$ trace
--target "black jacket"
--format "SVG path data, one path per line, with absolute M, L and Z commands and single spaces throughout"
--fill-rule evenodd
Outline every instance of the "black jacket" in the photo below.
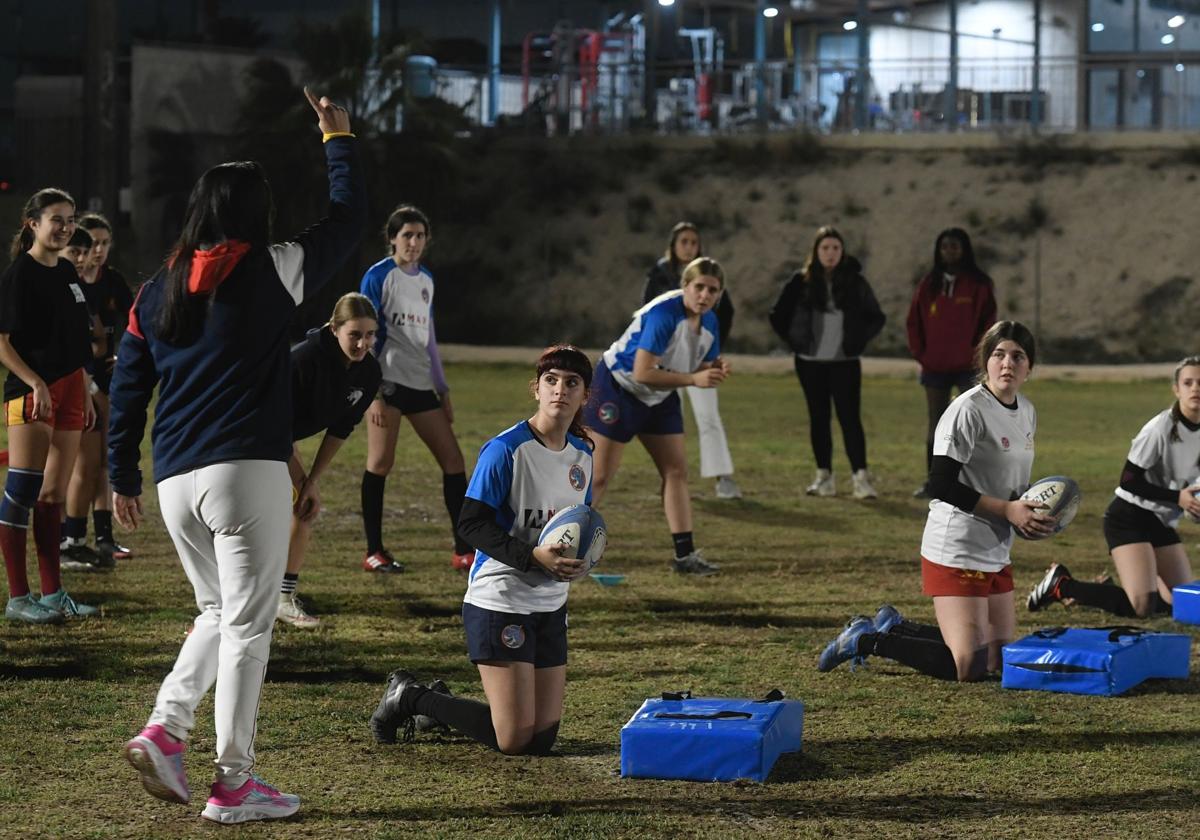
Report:
M 846 257 L 837 284 L 843 284 L 838 292 L 833 295 L 835 302 L 844 313 L 843 336 L 843 352 L 849 359 L 861 355 L 868 342 L 880 332 L 886 321 L 869 283 L 862 274 L 860 263 L 852 257 Z M 788 281 L 768 315 L 772 328 L 794 353 L 807 355 L 814 352 L 815 335 L 813 325 L 814 308 L 807 301 L 805 282 L 802 272 L 797 272 Z
M 380 364 L 369 352 L 363 360 L 346 366 L 336 335 L 326 326 L 309 330 L 304 340 L 291 348 L 291 362 L 293 413 L 293 440 L 300 440 L 327 429 L 331 436 L 344 440 L 348 438 L 375 396 L 382 379 Z
M 643 293 L 643 305 L 665 292 L 680 288 L 680 276 L 675 271 L 669 259 L 664 256 L 647 272 L 646 282 Z M 722 294 L 715 309 L 719 326 L 719 348 L 723 353 L 726 348 L 726 343 L 732 327 L 734 307 L 727 289 Z

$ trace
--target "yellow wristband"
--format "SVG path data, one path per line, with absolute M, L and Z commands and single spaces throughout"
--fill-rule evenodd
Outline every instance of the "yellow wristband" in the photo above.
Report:
M 356 137 L 352 132 L 327 132 L 323 134 L 323 142 L 327 142 L 331 139 L 339 137 Z

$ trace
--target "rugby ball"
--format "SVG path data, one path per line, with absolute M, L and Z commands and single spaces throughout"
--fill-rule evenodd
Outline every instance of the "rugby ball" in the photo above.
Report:
M 584 561 L 581 571 L 572 580 L 586 576 L 602 558 L 607 542 L 606 525 L 600 514 L 583 503 L 567 507 L 555 513 L 543 528 L 538 541 L 538 545 L 563 545 L 568 547 L 563 556 Z
M 1053 533 L 1043 535 L 1027 535 L 1015 529 L 1017 535 L 1029 540 L 1039 540 L 1061 533 L 1073 520 L 1077 514 L 1081 499 L 1081 492 L 1075 480 L 1062 476 L 1052 476 L 1035 481 L 1020 498 L 1039 502 L 1039 512 L 1049 515 L 1055 522 Z

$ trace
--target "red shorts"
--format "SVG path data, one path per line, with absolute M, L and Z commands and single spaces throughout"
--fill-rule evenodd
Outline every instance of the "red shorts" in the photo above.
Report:
M 921 564 L 923 594 L 934 597 L 943 596 L 981 597 L 1010 592 L 1014 589 L 1011 565 L 1006 566 L 998 572 L 987 572 L 946 566 L 934 563 L 922 557 Z
M 45 422 L 55 430 L 70 431 L 81 431 L 84 427 L 84 401 L 85 397 L 84 374 L 81 368 L 49 384 L 52 407 L 52 413 L 50 417 L 33 418 L 33 393 L 5 402 L 5 416 L 7 427 L 37 422 Z

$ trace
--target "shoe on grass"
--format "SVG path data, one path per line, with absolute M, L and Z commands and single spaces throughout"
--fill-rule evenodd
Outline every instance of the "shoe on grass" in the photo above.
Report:
M 1038 611 L 1056 601 L 1060 601 L 1059 586 L 1061 581 L 1071 577 L 1069 571 L 1065 565 L 1053 563 L 1042 579 L 1031 591 L 1027 599 L 1027 607 L 1029 611 Z
M 872 620 L 862 616 L 853 616 L 838 636 L 827 645 L 820 655 L 818 663 L 818 670 L 822 672 L 828 672 L 844 662 L 853 660 L 854 665 L 861 664 L 866 658 L 858 654 L 857 647 L 860 637 L 866 633 L 874 632 L 874 626 Z
M 76 540 L 68 537 L 63 539 L 60 545 L 60 567 L 63 569 L 81 571 L 95 571 L 113 567 L 115 563 L 111 555 L 102 555 L 85 543 L 82 539 Z
M 223 824 L 234 824 L 252 821 L 284 818 L 296 813 L 300 805 L 300 798 L 293 794 L 283 793 L 257 776 L 253 776 L 237 789 L 232 789 L 219 781 L 213 783 L 207 803 L 201 815 L 204 819 Z
M 681 574 L 688 574 L 700 576 L 710 576 L 718 573 L 721 568 L 719 564 L 711 563 L 704 558 L 700 550 L 695 550 L 683 557 L 677 557 L 672 560 L 674 570 Z
M 889 604 L 884 604 L 878 610 L 873 620 L 873 632 L 880 634 L 888 633 L 893 627 L 897 625 L 903 620 L 902 616 L 896 608 Z
M 371 732 L 377 743 L 396 744 L 398 730 L 403 727 L 403 741 L 412 741 L 415 729 L 415 723 L 411 714 L 405 714 L 401 708 L 401 701 L 404 691 L 411 686 L 420 685 L 416 675 L 404 670 L 396 670 L 389 674 L 388 682 L 383 695 L 375 711 L 371 716 L 369 726 Z
M 836 489 L 835 478 L 830 470 L 822 469 L 818 469 L 814 481 L 807 487 L 805 491 L 807 495 L 823 497 L 831 497 L 836 495 Z
M 143 787 L 153 796 L 162 800 L 186 804 L 191 799 L 183 762 L 186 744 L 171 737 L 160 723 L 146 727 L 136 736 L 124 745 L 123 754 L 132 766 L 139 771 Z
M 413 718 L 415 731 L 419 733 L 426 732 L 437 729 L 445 733 L 449 733 L 449 727 L 433 718 L 426 715 L 416 714 Z M 434 679 L 428 686 L 430 691 L 451 697 L 452 692 L 444 681 L 440 679 Z
M 34 599 L 30 594 L 10 598 L 6 605 L 5 616 L 7 620 L 33 624 L 48 624 L 61 623 L 64 617 L 62 613 L 44 605 L 39 601 Z
M 405 569 L 404 565 L 394 559 L 386 549 L 381 549 L 377 552 L 365 556 L 362 564 L 364 571 L 384 573 L 402 573 Z
M 308 614 L 297 596 L 293 593 L 281 593 L 279 598 L 276 619 L 281 622 L 302 629 L 316 629 L 320 624 L 320 619 Z
M 58 591 L 41 597 L 38 602 L 45 607 L 55 610 L 65 618 L 77 617 L 84 618 L 99 614 L 99 608 L 77 603 L 63 588 Z
M 862 500 L 877 498 L 878 494 L 871 483 L 868 471 L 864 468 L 856 471 L 852 475 L 852 494 L 853 498 Z
M 96 539 L 96 552 L 103 554 L 109 554 L 115 559 L 119 560 L 132 558 L 134 554 L 133 550 L 118 543 L 114 540 L 108 540 Z
M 738 499 L 742 498 L 742 493 L 736 481 L 729 475 L 718 477 L 715 489 L 715 494 L 718 499 Z

